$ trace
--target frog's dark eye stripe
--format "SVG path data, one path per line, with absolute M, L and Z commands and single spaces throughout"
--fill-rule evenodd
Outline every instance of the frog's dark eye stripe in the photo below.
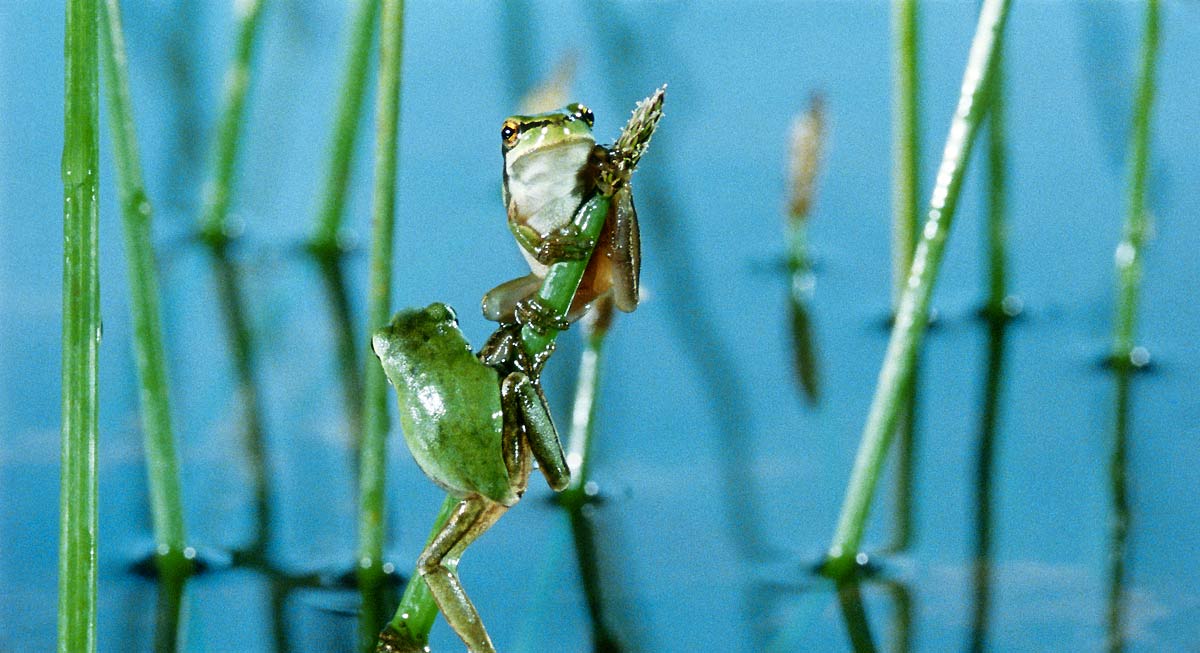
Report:
M 504 122 L 501 132 L 501 135 L 505 145 L 511 146 L 516 143 L 517 137 L 519 132 L 517 122 L 509 120 Z
M 583 105 L 577 105 L 577 115 L 591 127 L 594 125 L 594 114 L 589 108 Z

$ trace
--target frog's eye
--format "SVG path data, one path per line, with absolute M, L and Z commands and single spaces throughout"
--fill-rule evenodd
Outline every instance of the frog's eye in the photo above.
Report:
M 519 131 L 517 122 L 510 120 L 508 120 L 503 123 L 501 135 L 505 145 L 510 147 L 516 143 Z
M 589 108 L 581 104 L 576 104 L 576 115 L 587 123 L 590 128 L 594 125 L 594 114 Z

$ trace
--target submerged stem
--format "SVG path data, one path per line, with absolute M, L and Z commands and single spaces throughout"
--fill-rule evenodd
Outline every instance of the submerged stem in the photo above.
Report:
M 133 114 L 123 33 L 118 0 L 106 0 L 102 6 L 104 25 L 101 30 L 107 97 L 118 191 L 123 221 L 134 333 L 133 342 L 140 384 L 141 414 L 151 507 L 156 543 L 156 560 L 160 573 L 165 576 L 188 566 L 185 554 L 186 538 L 177 458 L 169 405 L 168 383 L 160 314 L 158 283 L 151 233 L 152 208 L 145 192 Z
M 887 350 L 838 523 L 828 554 L 826 573 L 836 577 L 844 576 L 854 565 L 874 490 L 886 452 L 904 404 L 903 399 L 910 385 L 922 336 L 928 321 L 929 304 L 977 128 L 986 112 L 987 104 L 983 101 L 994 53 L 1000 42 L 1010 0 L 985 0 L 981 12 L 965 70 L 958 104 L 950 128 L 924 228 L 914 252 L 913 262 L 901 299 Z
M 98 8 L 95 0 L 68 0 L 66 4 L 64 54 L 65 62 L 64 141 L 61 168 L 64 208 L 63 273 L 61 473 L 58 598 L 58 650 L 62 653 L 85 653 L 96 650 L 97 561 L 96 535 L 97 527 L 97 375 L 100 332 L 98 250 Z

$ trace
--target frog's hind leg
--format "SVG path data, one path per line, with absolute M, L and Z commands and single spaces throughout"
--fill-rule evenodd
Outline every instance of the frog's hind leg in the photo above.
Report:
M 517 303 L 535 294 L 541 283 L 541 279 L 533 274 L 525 276 L 502 283 L 486 293 L 482 301 L 482 311 L 486 319 L 498 322 L 514 322 Z
M 447 622 L 462 639 L 472 653 L 495 653 L 495 649 L 484 627 L 477 611 L 463 589 L 457 573 L 458 562 L 464 550 L 485 531 L 492 526 L 508 508 L 479 495 L 471 495 L 461 501 L 439 532 L 434 536 L 418 559 L 417 570 L 428 586 Z
M 522 438 L 515 438 L 517 443 L 511 443 L 510 430 L 507 415 L 520 415 L 520 424 L 524 425 L 524 440 L 552 490 L 559 491 L 566 488 L 570 480 L 570 473 L 558 434 L 552 420 L 547 403 L 539 387 L 525 373 L 517 371 L 506 376 L 502 384 L 502 396 L 506 404 L 506 423 L 505 456 L 508 463 L 510 448 L 516 460 L 520 460 Z M 524 464 L 524 476 L 528 476 L 528 463 Z M 510 479 L 512 471 L 514 465 L 510 464 Z

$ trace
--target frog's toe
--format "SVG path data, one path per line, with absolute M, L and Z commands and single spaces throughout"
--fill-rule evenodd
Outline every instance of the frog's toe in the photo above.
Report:
M 515 317 L 520 324 L 529 326 L 540 333 L 546 333 L 552 330 L 563 331 L 569 329 L 569 322 L 565 319 L 558 316 L 535 297 L 532 297 L 518 302 L 515 312 Z

